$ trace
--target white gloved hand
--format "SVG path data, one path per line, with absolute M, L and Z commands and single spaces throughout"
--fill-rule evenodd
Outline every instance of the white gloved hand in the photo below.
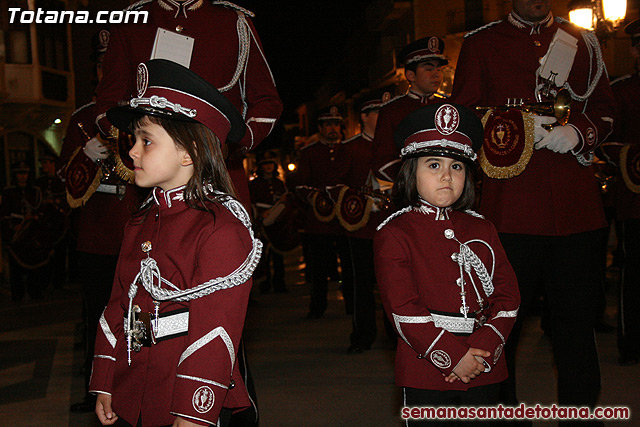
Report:
M 579 135 L 574 127 L 566 125 L 564 126 L 556 126 L 548 135 L 535 145 L 536 149 L 546 148 L 557 153 L 566 153 L 576 147 L 579 142 Z
M 542 125 L 552 124 L 556 122 L 556 120 L 554 117 L 533 115 L 534 123 L 534 133 L 535 131 L 534 139 L 534 143 L 538 143 L 540 141 L 549 134 L 549 131 L 545 129 Z
M 97 136 L 87 141 L 83 149 L 85 155 L 95 162 L 106 159 L 109 155 L 109 151 L 100 138 Z

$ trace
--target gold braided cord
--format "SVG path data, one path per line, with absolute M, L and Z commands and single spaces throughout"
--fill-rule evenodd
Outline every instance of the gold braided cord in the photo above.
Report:
M 487 158 L 484 151 L 484 146 L 478 151 L 478 162 L 487 176 L 496 179 L 506 179 L 514 177 L 523 172 L 529 162 L 533 152 L 534 146 L 535 124 L 532 114 L 528 113 L 522 113 L 524 125 L 525 143 L 522 154 L 516 163 L 510 166 L 500 167 L 492 165 Z M 490 108 L 482 119 L 483 128 L 494 110 Z
M 634 183 L 629 175 L 627 159 L 628 161 L 628 152 L 632 145 L 626 145 L 620 149 L 620 169 L 625 183 L 628 189 L 634 193 L 640 193 L 640 185 Z
M 119 130 L 112 125 L 109 132 L 109 137 L 108 139 L 115 164 L 115 171 L 120 179 L 133 185 L 135 181 L 135 176 L 134 172 L 125 165 L 122 160 L 119 151 Z

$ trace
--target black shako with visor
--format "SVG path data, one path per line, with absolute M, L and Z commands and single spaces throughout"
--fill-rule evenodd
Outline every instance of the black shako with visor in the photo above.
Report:
M 435 36 L 429 36 L 417 40 L 405 46 L 398 54 L 398 60 L 406 66 L 416 63 L 433 60 L 438 60 L 441 66 L 447 65 L 449 62 L 444 55 L 444 51 L 445 45 L 443 40 Z
M 409 158 L 427 156 L 450 157 L 474 166 L 477 157 L 476 152 L 481 148 L 483 140 L 483 127 L 481 122 L 474 112 L 461 105 L 448 103 L 446 104 L 430 104 L 407 115 L 398 126 L 394 134 L 394 139 L 403 160 Z
M 162 117 L 170 119 L 203 124 L 216 134 L 222 145 L 225 141 L 238 142 L 245 135 L 245 124 L 239 112 L 216 88 L 191 70 L 177 63 L 163 59 L 155 59 L 139 64 L 137 72 L 137 97 L 107 111 L 107 119 L 120 130 L 131 132 L 132 119 L 140 114 Z

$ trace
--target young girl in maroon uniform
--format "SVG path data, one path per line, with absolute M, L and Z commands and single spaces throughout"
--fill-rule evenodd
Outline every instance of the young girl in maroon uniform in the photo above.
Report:
M 113 108 L 107 114 L 110 121 L 120 128 L 133 131 L 136 143 L 130 151 L 135 168 L 135 181 L 138 186 L 153 188 L 127 225 L 110 300 L 101 319 L 96 342 L 90 391 L 97 394 L 96 414 L 103 425 L 161 426 L 225 425 L 232 410 L 248 407 L 250 402 L 239 372 L 236 357 L 252 283 L 251 276 L 260 257 L 261 243 L 253 237 L 249 218 L 242 205 L 233 198 L 233 189 L 223 161 L 221 143 L 240 140 L 244 132 L 242 118 L 230 103 L 213 87 L 188 69 L 166 60 L 152 60 L 138 67 L 138 96 L 125 105 Z
M 404 162 L 394 188 L 395 202 L 401 209 L 380 225 L 374 239 L 375 268 L 384 307 L 398 334 L 395 374 L 397 384 L 403 388 L 404 407 L 487 406 L 498 402 L 498 385 L 507 375 L 502 349 L 517 315 L 519 296 L 516 278 L 503 250 L 493 225 L 470 209 L 474 200 L 473 165 L 483 138 L 482 125 L 474 113 L 464 107 L 451 104 L 426 106 L 408 115 L 396 130 L 395 138 Z M 401 414 L 407 418 L 406 408 Z

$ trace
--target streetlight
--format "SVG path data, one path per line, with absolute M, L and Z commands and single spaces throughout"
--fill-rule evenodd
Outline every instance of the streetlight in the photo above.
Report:
M 627 0 L 571 0 L 568 5 L 569 11 L 569 19 L 574 24 L 587 29 L 594 30 L 601 41 L 605 40 L 613 35 L 620 24 L 624 19 L 626 14 Z

